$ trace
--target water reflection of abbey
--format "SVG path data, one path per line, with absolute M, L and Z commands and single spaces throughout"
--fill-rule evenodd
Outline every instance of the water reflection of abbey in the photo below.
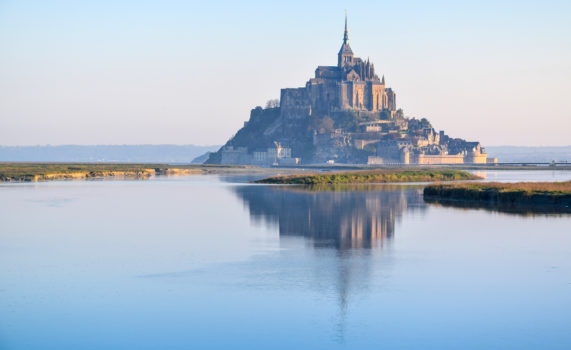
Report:
M 280 236 L 302 236 L 311 240 L 314 246 L 334 248 L 333 254 L 317 254 L 304 271 L 314 271 L 311 275 L 311 280 L 315 280 L 313 284 L 320 295 L 326 295 L 330 289 L 334 290 L 338 307 L 334 335 L 340 343 L 344 339 L 350 300 L 352 295 L 363 293 L 368 290 L 373 266 L 377 274 L 382 271 L 368 248 L 381 246 L 395 235 L 395 223 L 408 211 L 426 209 L 420 189 L 384 186 L 371 186 L 348 190 L 337 189 L 323 190 L 313 190 L 308 188 L 284 186 L 238 186 L 233 189 L 248 210 L 252 220 L 278 226 Z M 304 286 L 308 279 L 302 278 Z
M 287 187 L 241 186 L 234 189 L 248 208 L 252 219 L 268 223 L 277 224 L 280 236 L 303 236 L 312 239 L 316 246 L 336 247 L 341 250 L 359 248 L 372 248 L 381 245 L 393 237 L 395 230 L 395 221 L 399 219 L 405 211 L 413 209 L 424 209 L 425 205 L 418 190 L 404 190 L 398 187 L 372 187 L 349 191 L 339 190 L 317 190 Z

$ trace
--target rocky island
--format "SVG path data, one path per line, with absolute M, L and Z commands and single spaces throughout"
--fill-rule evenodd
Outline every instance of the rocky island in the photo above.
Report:
M 426 118 L 407 117 L 403 110 L 397 107 L 395 91 L 387 85 L 385 77 L 377 74 L 373 63 L 355 56 L 349 44 L 347 21 L 345 17 L 345 27 L 342 45 L 337 56 L 337 66 L 318 66 L 313 77 L 301 88 L 282 88 L 280 100 L 269 101 L 265 108 L 257 107 L 251 111 L 250 118 L 238 132 L 216 152 L 211 154 L 206 162 L 212 164 L 244 164 L 261 166 L 335 163 L 356 164 L 472 164 L 493 163 L 498 160 L 489 158 L 478 141 L 471 142 L 448 136 L 442 131 L 437 132 Z

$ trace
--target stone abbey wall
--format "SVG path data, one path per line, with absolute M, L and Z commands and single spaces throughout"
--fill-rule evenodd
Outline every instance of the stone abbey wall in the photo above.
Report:
M 430 155 L 420 154 L 412 158 L 412 163 L 415 164 L 464 164 L 464 157 L 462 154 L 450 155 Z
M 289 119 L 304 118 L 310 115 L 311 106 L 309 98 L 307 88 L 288 88 L 281 90 L 280 107 L 280 112 L 281 116 L 285 119 Z

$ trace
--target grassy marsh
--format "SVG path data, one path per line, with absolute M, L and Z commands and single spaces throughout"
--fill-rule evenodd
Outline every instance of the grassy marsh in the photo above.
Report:
M 448 169 L 379 169 L 377 170 L 349 171 L 339 172 L 286 175 L 275 176 L 256 181 L 256 183 L 277 184 L 302 184 L 306 185 L 327 184 L 346 184 L 369 183 L 393 183 L 416 182 L 453 181 L 481 179 L 479 177 L 465 171 Z
M 565 212 L 571 211 L 571 181 L 564 182 L 530 182 L 508 183 L 472 183 L 450 184 L 438 184 L 425 187 L 424 194 L 424 199 L 450 202 L 467 202 L 485 204 L 486 206 L 521 207 L 531 208 L 536 207 L 552 207 Z

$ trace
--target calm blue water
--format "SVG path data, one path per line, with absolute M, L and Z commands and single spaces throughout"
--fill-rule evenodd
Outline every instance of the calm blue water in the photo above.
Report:
M 252 185 L 242 183 L 251 177 L 229 176 L 156 178 L 148 181 L 98 181 L 0 185 L 0 349 L 509 349 L 571 349 L 571 215 L 527 216 L 494 212 L 481 209 L 459 209 L 424 203 L 419 186 L 374 186 L 349 189 L 311 191 L 296 187 Z M 571 173 L 537 172 L 487 172 L 488 181 L 571 179 Z

